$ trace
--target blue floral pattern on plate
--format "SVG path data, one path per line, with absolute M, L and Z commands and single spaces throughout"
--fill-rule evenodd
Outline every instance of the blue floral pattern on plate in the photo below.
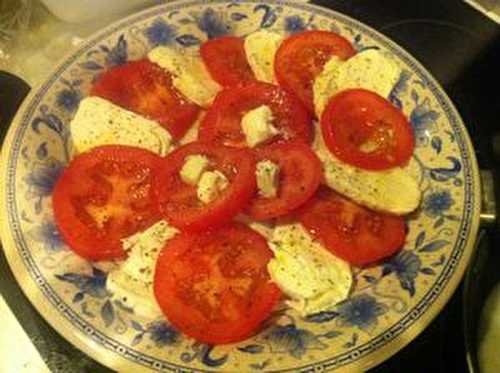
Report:
M 363 330 L 368 330 L 378 324 L 378 317 L 387 312 L 387 306 L 382 303 L 380 303 L 372 296 L 365 294 L 361 294 L 353 296 L 338 306 L 337 310 L 339 323 L 342 326 L 354 326 Z
M 28 99 L 24 110 L 17 118 L 6 143 L 3 170 L 5 176 L 2 238 L 9 261 L 35 305 L 60 332 L 96 359 L 103 361 L 116 361 L 121 369 L 137 370 L 146 367 L 157 370 L 211 370 L 219 368 L 226 371 L 324 369 L 365 366 L 379 361 L 392 353 L 386 346 L 389 341 L 415 336 L 410 327 L 418 320 L 434 316 L 458 283 L 464 267 L 471 253 L 478 222 L 478 183 L 474 155 L 459 117 L 447 98 L 431 77 L 406 53 L 379 34 L 357 22 L 336 13 L 298 2 L 239 0 L 199 0 L 187 3 L 175 3 L 148 10 L 108 29 L 87 42 L 57 69 L 44 85 Z M 181 48 L 194 48 L 207 39 L 230 34 L 243 36 L 262 28 L 287 34 L 313 29 L 333 30 L 350 40 L 358 51 L 374 47 L 394 56 L 402 72 L 389 97 L 390 101 L 408 115 L 418 144 L 410 169 L 424 193 L 420 209 L 408 219 L 409 235 L 403 250 L 375 267 L 355 270 L 356 284 L 351 298 L 327 311 L 304 318 L 286 307 L 278 310 L 259 335 L 237 344 L 225 346 L 212 346 L 195 342 L 180 333 L 164 319 L 144 320 L 110 296 L 106 289 L 107 271 L 77 257 L 67 250 L 53 221 L 50 198 L 54 185 L 71 155 L 71 141 L 68 125 L 82 97 L 86 96 L 93 81 L 105 69 L 142 57 L 153 47 L 166 45 Z
M 307 29 L 307 25 L 302 17 L 296 15 L 294 16 L 290 16 L 285 18 L 285 25 L 284 27 L 286 31 L 290 34 L 291 34 L 304 31 Z
M 29 235 L 35 240 L 43 244 L 48 250 L 53 251 L 58 251 L 66 248 L 66 247 L 58 229 L 54 222 L 48 219 L 43 221 L 38 225 L 34 226 L 29 232 Z
M 161 46 L 165 46 L 173 43 L 177 35 L 177 28 L 169 24 L 161 18 L 156 18 L 150 26 L 145 29 L 144 33 L 149 43 L 152 47 Z
M 143 339 L 145 335 L 149 335 L 150 339 L 157 347 L 161 347 L 173 345 L 179 341 L 180 337 L 180 333 L 165 321 L 162 320 L 149 323 L 145 328 L 139 322 L 132 320 L 131 323 L 132 328 L 138 331 L 131 343 L 134 346 L 140 343 Z
M 205 32 L 209 39 L 224 36 L 228 34 L 230 30 L 230 25 L 225 22 L 222 17 L 222 14 L 217 12 L 212 8 L 206 8 L 202 14 L 196 17 L 196 23 L 198 27 L 201 31 Z

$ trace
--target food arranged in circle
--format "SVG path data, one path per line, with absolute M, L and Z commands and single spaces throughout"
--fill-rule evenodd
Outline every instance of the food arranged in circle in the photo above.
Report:
M 92 261 L 117 260 L 120 265 L 109 273 L 106 287 L 113 297 L 126 300 L 126 306 L 145 317 L 164 316 L 183 333 L 209 345 L 238 342 L 257 333 L 281 302 L 305 316 L 331 309 L 348 298 L 353 286 L 352 268 L 369 266 L 386 259 L 403 248 L 407 232 L 405 217 L 419 206 L 421 195 L 417 181 L 409 173 L 408 164 L 414 150 L 413 132 L 406 116 L 386 99 L 401 73 L 396 63 L 377 49 L 356 52 L 348 40 L 330 31 L 307 31 L 287 37 L 268 31 L 258 31 L 243 38 L 228 36 L 208 40 L 195 53 L 164 46 L 154 48 L 145 58 L 106 70 L 95 81 L 88 97 L 84 98 L 70 124 L 74 156 L 57 183 L 52 198 L 56 223 L 67 245 L 78 255 Z

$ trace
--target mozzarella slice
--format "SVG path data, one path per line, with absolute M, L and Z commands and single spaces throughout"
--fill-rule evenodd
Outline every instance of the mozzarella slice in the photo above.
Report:
M 87 97 L 81 101 L 75 116 L 70 124 L 73 154 L 78 154 L 89 150 L 97 146 L 114 144 L 141 147 L 163 156 L 169 153 L 172 149 L 172 138 L 168 131 L 157 123 L 120 107 L 100 97 Z
M 324 177 L 326 183 L 329 187 L 362 205 L 375 210 L 401 215 L 407 214 L 415 210 L 420 203 L 421 193 L 417 181 L 409 174 L 409 170 L 398 167 L 381 171 L 368 171 L 347 164 L 336 158 L 328 149 L 325 144 L 318 124 L 316 122 L 316 133 L 313 148 L 323 165 Z
M 315 110 L 318 118 L 321 118 L 321 115 L 329 99 L 334 95 L 338 88 L 336 82 L 336 72 L 340 65 L 344 63 L 338 56 L 333 56 L 324 66 L 321 72 L 314 81 L 313 86 L 313 98 Z
M 256 168 L 256 180 L 258 189 L 258 193 L 265 198 L 273 198 L 277 196 L 279 184 L 279 166 L 273 162 L 269 160 L 264 160 L 257 163 Z
M 318 118 L 322 118 L 320 117 L 330 98 L 340 91 L 348 89 L 361 88 L 373 91 L 377 93 L 382 97 L 387 98 L 398 79 L 400 74 L 400 68 L 392 58 L 386 57 L 381 51 L 374 49 L 371 49 L 358 53 L 343 63 L 336 56 L 329 60 L 323 70 L 314 81 L 313 90 L 315 109 Z
M 273 114 L 268 105 L 262 105 L 248 112 L 242 117 L 241 124 L 242 130 L 245 136 L 248 146 L 254 147 L 264 142 L 278 134 L 278 130 L 272 125 L 273 118 Z
M 205 156 L 201 155 L 190 155 L 187 156 L 184 164 L 180 171 L 180 177 L 183 182 L 190 185 L 197 185 L 203 173 L 208 167 L 210 163 L 209 159 Z
M 335 305 L 348 297 L 353 283 L 351 269 L 348 263 L 336 257 L 311 237 L 301 224 L 296 223 L 277 226 L 274 231 L 270 245 L 275 257 L 268 263 L 268 270 L 272 279 L 280 288 L 286 294 L 293 299 L 287 303 L 303 316 L 332 309 Z
M 186 98 L 203 107 L 209 107 L 217 94 L 222 88 L 211 78 L 202 61 L 198 56 L 187 54 L 170 47 L 156 47 L 148 53 L 148 59 L 157 64 L 172 75 L 172 82 L 175 88 L 179 90 Z
M 107 290 L 112 294 L 112 299 L 118 301 L 126 307 L 133 309 L 136 314 L 146 317 L 153 318 L 163 315 L 157 304 L 153 291 L 153 281 L 156 262 L 159 253 L 167 241 L 174 237 L 178 232 L 178 230 L 170 226 L 164 221 L 160 221 L 147 229 L 122 240 L 122 245 L 125 251 L 128 252 L 128 258 L 108 274 L 106 285 Z
M 191 126 L 185 134 L 179 141 L 179 145 L 184 145 L 197 140 L 198 138 L 198 133 L 201 122 L 203 119 L 205 115 L 203 111 L 198 117 L 197 119 Z
M 272 83 L 275 81 L 274 72 L 274 60 L 275 54 L 283 39 L 283 36 L 279 34 L 265 30 L 261 30 L 250 34 L 245 38 L 244 45 L 245 53 L 249 64 L 257 80 Z
M 235 217 L 235 220 L 242 223 L 246 225 L 269 240 L 272 238 L 274 227 L 274 223 L 269 221 L 256 221 L 252 219 L 248 216 L 244 214 L 240 214 Z
M 217 198 L 220 194 L 228 185 L 228 180 L 222 172 L 217 170 L 213 171 L 207 171 L 203 172 L 198 184 L 197 191 L 197 195 L 199 200 L 206 204 L 211 202 Z

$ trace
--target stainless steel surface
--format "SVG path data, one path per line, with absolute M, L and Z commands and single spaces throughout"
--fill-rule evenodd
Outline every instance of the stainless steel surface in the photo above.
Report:
M 496 0 L 463 0 L 467 3 L 491 19 L 500 24 L 500 1 Z
M 470 373 L 479 373 L 479 364 L 477 354 L 477 330 L 479 322 L 479 318 L 482 307 L 482 301 L 484 301 L 480 295 L 480 289 L 477 285 L 480 281 L 486 267 L 488 256 L 488 239 L 485 229 L 480 234 L 477 241 L 476 253 L 467 273 L 464 281 L 463 304 L 463 325 L 465 341 L 467 363 Z
M 495 225 L 497 221 L 497 210 L 495 192 L 495 187 L 494 178 L 493 174 L 491 170 L 481 170 L 480 172 L 482 191 L 482 208 L 480 217 L 481 219 L 481 225 L 484 227 L 490 227 Z

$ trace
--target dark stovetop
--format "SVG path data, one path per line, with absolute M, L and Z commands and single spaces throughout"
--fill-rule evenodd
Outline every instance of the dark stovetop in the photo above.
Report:
M 443 86 L 461 114 L 469 130 L 482 168 L 494 168 L 491 140 L 494 133 L 500 132 L 500 94 L 494 93 L 500 82 L 500 27 L 461 1 L 455 0 L 414 1 L 388 0 L 314 0 L 313 3 L 325 6 L 351 16 L 371 26 L 389 37 L 407 50 L 425 66 Z M 396 355 L 372 371 L 373 373 L 386 372 L 467 372 L 462 324 L 462 287 L 460 287 L 442 312 L 422 334 Z M 53 371 L 90 372 L 107 372 L 107 369 L 88 359 L 62 339 L 37 313 L 21 292 L 6 265 L 4 256 L 0 251 L 0 278 L 9 285 L 2 289 L 2 293 L 39 349 Z M 23 96 L 23 89 L 11 90 L 4 86 L 3 92 L 17 92 L 4 98 L 0 89 L 0 118 L 8 119 L 15 104 L 16 96 Z

